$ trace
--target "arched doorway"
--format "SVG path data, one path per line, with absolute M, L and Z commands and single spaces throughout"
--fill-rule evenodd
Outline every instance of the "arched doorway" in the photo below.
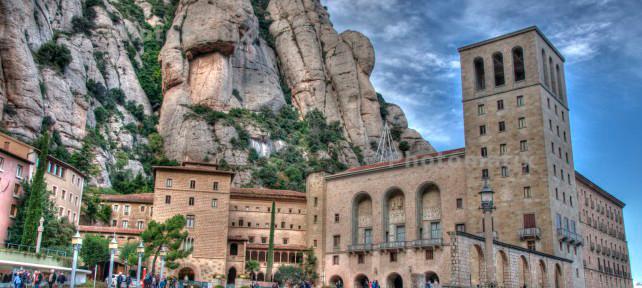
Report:
M 193 269 L 188 267 L 183 267 L 185 268 L 180 269 L 178 275 L 178 279 L 181 280 L 185 280 L 194 281 L 195 277 L 195 274 Z
M 530 271 L 527 259 L 523 256 L 520 257 L 521 260 L 519 272 L 519 287 L 529 287 L 530 285 Z
M 424 274 L 425 276 L 425 283 L 437 284 L 440 283 L 438 275 L 434 272 L 433 271 L 429 271 Z
M 484 260 L 484 256 L 481 247 L 477 245 L 473 245 L 470 249 L 470 258 L 469 256 L 470 262 L 470 286 L 475 287 L 481 283 L 482 264 Z
M 368 288 L 369 286 L 369 281 L 368 277 L 363 274 L 360 274 L 356 276 L 354 282 L 354 288 Z
M 387 278 L 387 284 L 386 288 L 403 288 L 403 280 L 401 276 L 397 273 L 391 273 Z
M 265 281 L 265 274 L 263 272 L 259 272 L 256 279 L 258 280 L 256 281 Z
M 228 271 L 227 278 L 227 284 L 233 284 L 235 283 L 235 279 L 237 274 L 237 271 L 235 267 L 231 267 Z
M 539 265 L 540 267 L 538 283 L 540 285 L 537 287 L 548 287 L 546 281 L 546 267 L 544 262 L 540 260 Z
M 343 287 L 344 285 L 344 283 L 341 277 L 337 275 L 333 275 L 330 279 L 330 286 L 333 287 Z M 337 286 L 338 285 L 340 286 Z
M 502 287 L 506 286 L 510 281 L 510 271 L 508 263 L 508 259 L 506 255 L 503 251 L 499 250 L 496 256 L 496 280 L 499 286 Z
M 561 266 L 558 264 L 556 264 L 555 273 L 555 288 L 564 288 L 564 283 Z

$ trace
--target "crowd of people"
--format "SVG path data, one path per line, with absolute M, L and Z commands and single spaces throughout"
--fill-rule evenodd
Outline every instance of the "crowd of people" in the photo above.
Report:
M 14 271 L 12 274 L 0 274 L 0 280 L 4 283 L 11 283 L 12 287 L 17 288 L 33 287 L 36 288 L 55 288 L 62 287 L 67 284 L 67 278 L 63 273 L 52 270 L 48 273 L 37 270 L 32 272 L 24 269 Z

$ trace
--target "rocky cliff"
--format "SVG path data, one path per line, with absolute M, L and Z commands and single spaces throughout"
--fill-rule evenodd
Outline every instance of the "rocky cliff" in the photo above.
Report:
M 384 124 L 390 125 L 396 145 L 409 155 L 434 150 L 416 131 L 408 128 L 404 114 L 398 106 L 387 103 L 376 92 L 369 79 L 375 65 L 375 54 L 371 43 L 363 34 L 354 31 L 336 32 L 327 12 L 318 0 L 78 0 L 60 1 L 50 0 L 18 1 L 0 0 L 0 112 L 3 129 L 22 139 L 32 140 L 40 134 L 43 126 L 55 132 L 56 156 L 85 168 L 93 177 L 92 184 L 104 187 L 130 185 L 132 175 L 149 173 L 149 166 L 174 160 L 210 161 L 238 171 L 237 185 L 279 186 L 267 180 L 255 182 L 251 174 L 263 175 L 269 170 L 288 170 L 269 159 L 297 155 L 309 163 L 299 168 L 307 171 L 332 166 L 353 166 L 374 161 L 376 145 Z M 289 178 L 300 176 L 286 173 Z

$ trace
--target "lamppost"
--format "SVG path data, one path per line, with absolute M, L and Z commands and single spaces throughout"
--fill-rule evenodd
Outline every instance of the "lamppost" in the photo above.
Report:
M 161 258 L 161 263 L 159 279 L 162 279 L 163 275 L 163 272 L 165 263 L 165 258 L 167 254 L 166 248 L 164 245 L 162 247 L 161 245 L 161 249 L 159 254 Z
M 143 258 L 145 248 L 143 242 L 141 241 L 138 246 L 137 245 L 136 251 L 138 255 L 138 259 L 137 276 L 137 287 L 140 288 L 141 286 L 141 270 L 142 256 Z
M 72 266 L 70 288 L 74 288 L 75 286 L 76 275 L 77 265 L 77 260 L 79 251 L 82 245 L 82 241 L 83 241 L 80 235 L 78 229 L 75 234 L 72 238 L 73 253 Z
M 481 204 L 480 208 L 483 212 L 484 216 L 484 227 L 485 249 L 486 253 L 485 257 L 486 261 L 487 282 L 486 287 L 495 287 L 495 268 L 493 248 L 493 243 L 494 237 L 492 219 L 492 213 L 495 208 L 493 202 L 493 197 L 494 191 L 490 187 L 487 178 L 484 178 L 484 184 L 480 192 Z
M 108 288 L 111 288 L 113 280 L 112 279 L 113 271 L 114 259 L 118 248 L 118 244 L 116 240 L 115 233 L 114 236 L 109 244 L 110 256 L 109 272 L 108 279 Z

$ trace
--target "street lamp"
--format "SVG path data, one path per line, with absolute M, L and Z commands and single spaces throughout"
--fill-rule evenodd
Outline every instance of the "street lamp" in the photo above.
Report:
M 493 243 L 494 237 L 492 221 L 492 213 L 495 208 L 493 203 L 494 191 L 489 187 L 488 178 L 484 178 L 484 183 L 480 192 L 481 204 L 480 208 L 483 212 L 484 216 L 484 229 L 485 247 L 486 253 L 485 257 L 486 261 L 487 281 L 486 287 L 495 287 L 495 268 L 493 248 Z
M 144 256 L 145 248 L 143 242 L 141 241 L 138 246 L 137 245 L 136 251 L 138 255 L 138 259 L 137 276 L 137 287 L 140 288 L 141 286 L 141 265 L 143 254 Z
M 108 246 L 110 251 L 110 262 L 109 267 L 108 284 L 108 288 L 112 288 L 112 282 L 113 268 L 115 255 L 118 249 L 118 242 L 117 244 L 115 233 L 114 235 Z
M 72 238 L 73 256 L 72 264 L 71 279 L 70 288 L 74 288 L 75 286 L 76 275 L 77 265 L 77 260 L 79 251 L 82 245 L 82 241 L 83 241 L 80 235 L 78 229 L 75 234 Z
M 162 247 L 161 245 L 161 249 L 159 254 L 161 258 L 161 263 L 159 279 L 162 279 L 163 275 L 163 272 L 165 263 L 165 258 L 167 254 L 166 248 L 164 245 Z

